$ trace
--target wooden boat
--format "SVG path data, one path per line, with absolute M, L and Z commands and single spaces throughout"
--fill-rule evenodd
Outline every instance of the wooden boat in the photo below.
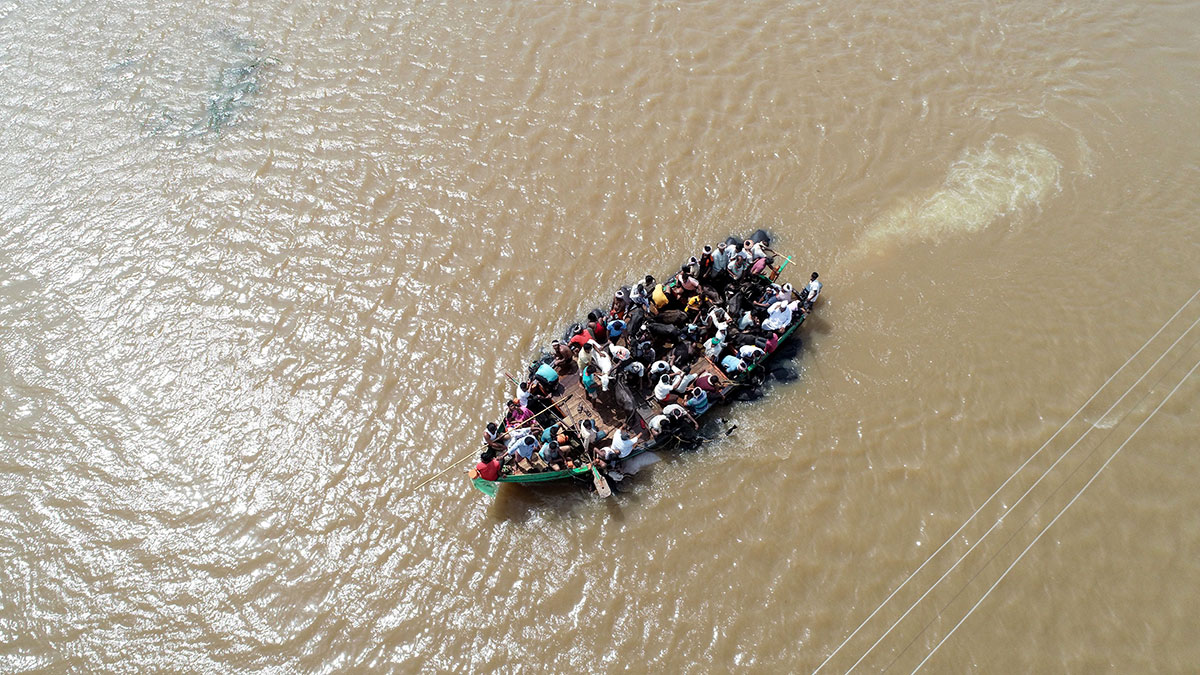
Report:
M 578 369 L 559 376 L 560 388 L 552 405 L 536 413 L 549 413 L 552 418 L 577 430 L 579 421 L 590 419 L 610 439 L 618 429 L 632 435 L 648 436 L 648 426 L 651 419 L 662 412 L 664 407 L 650 396 L 640 400 L 633 414 L 600 400 L 586 398 Z M 533 458 L 505 464 L 503 473 L 496 482 L 485 480 L 472 468 L 467 474 L 476 488 L 488 495 L 494 495 L 499 483 L 513 483 L 530 484 L 573 479 L 596 485 L 598 492 L 605 492 L 604 480 L 588 458 L 578 457 L 557 469 L 550 468 L 535 452 Z M 735 377 L 728 376 L 712 361 L 702 355 L 687 372 L 696 375 L 714 374 L 724 386 L 720 390 L 720 403 L 714 403 L 702 416 L 711 417 L 713 410 L 726 407 L 740 389 L 754 386 L 763 379 L 763 371 L 781 352 L 783 347 L 804 322 L 808 311 L 795 313 L 791 323 L 780 335 L 776 349 L 760 361 L 749 366 L 745 372 Z M 621 462 L 649 451 L 667 449 L 679 444 L 678 437 L 658 437 L 640 442 Z M 784 262 L 760 276 L 764 283 L 775 282 L 792 261 L 790 257 L 779 256 Z M 800 295 L 793 292 L 793 297 L 801 299 Z

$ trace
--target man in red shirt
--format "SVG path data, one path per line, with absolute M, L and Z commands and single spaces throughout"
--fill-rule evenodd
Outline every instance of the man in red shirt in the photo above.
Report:
M 495 482 L 500 476 L 501 462 L 490 449 L 481 454 L 480 460 L 477 464 L 475 468 L 478 475 L 482 479 Z

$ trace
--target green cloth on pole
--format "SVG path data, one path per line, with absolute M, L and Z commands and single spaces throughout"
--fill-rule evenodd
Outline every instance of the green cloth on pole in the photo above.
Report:
M 473 481 L 474 486 L 486 495 L 493 497 L 495 496 L 497 489 L 497 483 L 480 478 L 475 478 Z

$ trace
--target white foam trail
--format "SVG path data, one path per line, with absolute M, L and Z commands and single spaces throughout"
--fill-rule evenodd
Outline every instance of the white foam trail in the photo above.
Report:
M 1020 217 L 1037 207 L 1048 194 L 1058 190 L 1061 163 L 1047 148 L 1030 140 L 1017 141 L 1002 135 L 992 136 L 981 148 L 968 150 L 951 165 L 942 184 L 927 194 L 914 196 L 889 209 L 868 227 L 859 252 L 882 252 L 888 243 L 917 239 L 937 242 L 955 234 L 980 231 L 1004 216 Z

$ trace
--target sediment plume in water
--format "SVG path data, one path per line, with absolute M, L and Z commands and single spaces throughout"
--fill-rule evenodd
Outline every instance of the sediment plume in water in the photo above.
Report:
M 861 255 L 872 253 L 883 254 L 902 243 L 917 240 L 939 243 L 952 236 L 980 231 L 1006 217 L 1018 224 L 1041 206 L 1047 197 L 1058 190 L 1061 162 L 1046 148 L 1033 140 L 1015 140 L 997 134 L 980 147 L 969 149 L 951 164 L 942 183 L 926 193 L 909 196 L 887 210 L 868 227 L 857 252 Z

